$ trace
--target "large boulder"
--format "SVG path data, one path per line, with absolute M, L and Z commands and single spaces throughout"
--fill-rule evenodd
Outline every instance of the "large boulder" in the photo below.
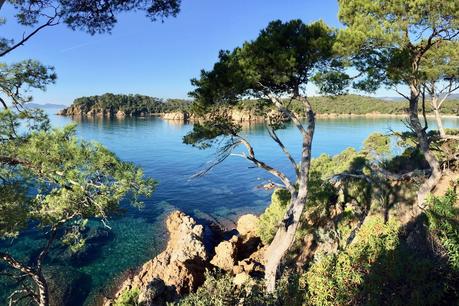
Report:
M 240 260 L 248 257 L 259 248 L 261 244 L 261 240 L 258 233 L 259 231 L 259 218 L 252 214 L 247 214 L 240 217 L 237 222 L 237 232 L 239 233 L 238 252 L 238 259 Z
M 247 214 L 240 217 L 237 222 L 237 230 L 241 236 L 246 236 L 252 237 L 257 236 L 258 227 L 258 223 L 259 221 L 258 217 L 252 214 Z
M 170 294 L 171 289 L 177 294 L 185 294 L 194 290 L 203 283 L 206 265 L 207 255 L 203 242 L 203 225 L 197 225 L 195 220 L 189 216 L 179 211 L 175 211 L 168 216 L 166 221 L 166 225 L 170 235 L 166 248 L 163 252 L 153 259 L 144 264 L 140 271 L 133 276 L 128 278 L 122 285 L 115 298 L 127 290 L 136 289 L 140 291 L 140 297 L 145 300 L 159 299 L 160 300 L 164 298 L 160 293 L 164 291 Z M 158 288 L 159 280 L 163 282 L 167 289 Z M 158 301 L 152 301 L 147 304 L 157 305 Z M 113 305 L 113 300 L 106 302 L 106 305 Z
M 215 255 L 212 259 L 210 263 L 215 266 L 223 270 L 228 271 L 232 271 L 237 259 L 237 255 L 238 237 L 234 236 L 228 241 L 222 241 L 215 249 Z

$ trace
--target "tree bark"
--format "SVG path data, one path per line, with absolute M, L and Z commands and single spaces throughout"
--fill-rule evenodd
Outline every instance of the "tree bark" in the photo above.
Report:
M 49 304 L 49 291 L 47 282 L 42 273 L 43 272 L 38 272 L 33 278 L 35 283 L 36 283 L 38 290 L 38 294 L 39 306 L 48 306 Z
M 438 107 L 438 98 L 434 96 L 433 98 L 432 96 L 432 107 L 434 111 L 434 113 L 437 125 L 440 135 L 440 137 L 445 138 L 446 136 L 446 135 L 442 121 L 442 120 Z
M 15 269 L 31 277 L 37 287 L 38 291 L 38 295 L 33 297 L 37 302 L 39 306 L 49 306 L 49 292 L 47 282 L 42 273 L 41 270 L 37 271 L 37 270 L 33 268 L 23 264 L 8 254 L 0 252 L 0 259 L 6 262 L 10 266 Z
M 410 87 L 410 99 L 409 118 L 411 126 L 415 132 L 418 139 L 419 145 L 420 150 L 430 167 L 432 172 L 430 176 L 421 186 L 418 192 L 417 200 L 418 206 L 421 209 L 425 207 L 425 202 L 429 193 L 430 193 L 437 184 L 441 178 L 440 164 L 430 150 L 428 138 L 425 130 L 422 126 L 419 119 L 418 114 L 418 109 L 419 93 L 415 85 L 411 84 Z
M 309 171 L 311 158 L 311 151 L 315 125 L 315 117 L 308 102 L 305 100 L 307 107 L 308 128 L 303 135 L 303 141 L 302 158 L 300 166 L 300 171 L 298 179 L 298 192 L 291 193 L 291 201 L 286 213 L 279 227 L 273 240 L 269 246 L 265 254 L 266 263 L 265 270 L 265 276 L 267 291 L 272 292 L 275 290 L 276 282 L 281 262 L 290 247 L 294 241 L 296 232 L 298 228 L 307 198 L 308 190 Z

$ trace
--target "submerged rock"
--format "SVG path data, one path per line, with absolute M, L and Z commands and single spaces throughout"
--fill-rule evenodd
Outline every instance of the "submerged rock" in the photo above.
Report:
M 50 300 L 50 305 L 53 306 L 67 305 L 71 306 L 82 305 L 91 291 L 92 282 L 90 275 L 81 272 L 68 266 L 56 266 L 45 267 L 44 274 L 48 281 Z

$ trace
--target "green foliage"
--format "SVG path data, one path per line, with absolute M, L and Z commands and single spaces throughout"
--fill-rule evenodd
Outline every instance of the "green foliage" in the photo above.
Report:
M 194 306 L 224 306 L 233 305 L 250 306 L 257 305 L 276 306 L 287 305 L 298 306 L 302 305 L 303 292 L 298 283 L 298 276 L 294 273 L 285 272 L 277 283 L 276 290 L 272 295 L 265 292 L 263 280 L 252 279 L 247 283 L 237 287 L 233 282 L 233 277 L 229 274 L 210 273 L 206 272 L 206 282 L 195 292 L 183 298 L 173 305 Z
M 428 0 L 412 0 L 408 1 L 386 0 L 377 2 L 369 0 L 339 0 L 339 19 L 347 27 L 340 31 L 335 49 L 344 54 L 353 56 L 353 64 L 358 71 L 363 73 L 364 78 L 358 78 L 354 84 L 356 88 L 368 91 L 373 91 L 383 85 L 390 86 L 396 86 L 401 84 L 418 86 L 427 80 L 424 66 L 429 67 L 433 59 L 429 51 L 442 42 L 452 40 L 457 41 L 457 34 L 459 30 L 459 5 L 457 1 Z M 430 59 L 424 62 L 425 57 Z M 420 86 L 416 90 L 420 90 Z
M 256 110 L 261 114 L 268 114 L 262 111 L 275 106 L 273 95 L 279 97 L 287 96 L 298 97 L 307 83 L 314 80 L 311 77 L 331 67 L 337 71 L 341 70 L 341 65 L 332 52 L 332 47 L 335 37 L 335 32 L 321 21 L 306 25 L 300 20 L 293 20 L 285 23 L 278 20 L 270 23 L 263 29 L 255 40 L 247 42 L 232 51 L 220 51 L 219 60 L 210 71 L 201 70 L 200 79 L 193 79 L 192 83 L 196 88 L 189 95 L 195 99 L 193 103 L 193 110 L 198 113 L 210 113 L 229 106 L 234 106 L 243 108 L 248 107 Z M 199 131 L 194 130 L 195 134 L 206 130 L 203 125 L 213 125 L 218 117 L 208 119 L 196 127 Z M 208 138 L 213 138 L 225 135 L 222 133 L 214 133 L 214 129 L 210 128 Z M 258 101 L 239 102 L 247 98 L 258 98 Z M 185 137 L 186 143 L 190 144 L 196 137 Z M 329 78 L 321 77 L 320 82 L 326 82 Z M 334 89 L 339 90 L 342 86 L 335 84 Z M 336 82 L 336 75 L 331 82 Z
M 380 133 L 373 133 L 364 141 L 363 152 L 368 155 L 372 157 L 372 159 L 378 160 L 382 160 L 391 153 L 391 142 L 389 137 Z
M 442 246 L 446 251 L 449 263 L 454 270 L 459 271 L 459 233 L 458 210 L 455 206 L 457 202 L 457 195 L 451 188 L 444 197 L 433 197 L 430 199 L 429 208 L 426 212 L 428 219 L 429 228 L 434 235 L 440 240 Z
M 335 254 L 321 255 L 316 255 L 316 260 L 303 275 L 300 283 L 307 292 L 304 298 L 306 305 L 379 305 L 383 304 L 394 305 L 450 305 L 456 303 L 458 298 L 455 286 L 458 275 L 443 265 L 429 249 L 430 243 L 426 241 L 416 241 L 415 250 L 404 239 L 400 239 L 398 224 L 393 221 L 384 222 L 383 218 L 378 216 L 370 216 L 363 224 L 353 242 L 344 249 Z M 415 236 L 425 238 L 425 233 L 418 232 Z M 416 221 L 422 226 L 422 219 Z
M 138 301 L 140 293 L 140 290 L 137 288 L 132 288 L 126 290 L 122 292 L 119 296 L 114 302 L 114 306 L 137 306 L 139 305 Z
M 377 114 L 404 115 L 407 113 L 407 105 L 403 100 L 387 101 L 372 97 L 352 94 L 332 96 L 315 96 L 309 97 L 312 107 L 317 114 L 322 115 L 330 114 L 347 115 L 367 115 Z M 272 107 L 269 102 L 263 99 L 244 100 L 239 101 L 236 105 L 237 108 L 242 110 L 253 111 L 256 113 L 267 113 Z M 442 112 L 445 114 L 459 114 L 459 100 L 449 99 L 442 104 Z M 304 104 L 296 100 L 292 100 L 288 105 L 289 109 L 300 115 L 305 114 L 305 109 Z M 433 109 L 429 102 L 426 106 L 426 114 L 433 114 Z M 421 111 L 421 105 L 418 110 Z
M 63 23 L 73 30 L 82 30 L 92 34 L 110 32 L 117 22 L 116 16 L 122 12 L 135 11 L 143 11 L 150 19 L 154 20 L 159 19 L 163 20 L 170 16 L 176 16 L 180 10 L 181 0 L 164 0 L 142 1 L 131 0 L 123 1 L 94 1 L 74 0 L 72 1 L 60 0 L 36 1 L 32 0 L 21 0 L 19 1 L 8 1 L 12 7 L 15 20 L 18 24 L 27 27 L 48 27 Z M 24 36 L 17 41 L 6 37 L 0 37 L 0 56 L 3 56 L 14 48 L 15 44 L 21 44 L 27 35 L 24 32 Z M 1 19 L 0 25 L 5 24 L 5 19 Z M 32 36 L 37 33 L 31 33 Z
M 357 235 L 355 243 L 350 245 L 346 250 L 337 254 L 327 255 L 319 258 L 304 275 L 304 282 L 307 286 L 308 293 L 305 300 L 311 305 L 342 305 L 359 303 L 358 294 L 364 283 L 365 274 L 369 271 L 372 265 L 386 252 L 395 250 L 398 244 L 398 226 L 394 223 L 384 224 L 383 219 L 375 217 L 364 224 L 361 228 Z
M 276 189 L 273 193 L 271 197 L 271 202 L 264 212 L 259 216 L 259 222 L 257 230 L 260 237 L 264 245 L 268 245 L 272 240 L 276 233 L 278 225 L 284 216 L 286 212 L 288 206 L 290 202 L 290 194 L 287 190 L 283 189 Z
M 154 113 L 164 113 L 178 111 L 188 111 L 190 106 L 190 102 L 186 100 L 172 99 L 164 100 L 152 97 L 140 95 L 127 95 L 106 93 L 102 95 L 97 96 L 81 97 L 74 100 L 72 105 L 68 109 L 70 112 L 77 111 L 83 114 L 87 114 L 88 112 L 105 113 L 108 115 L 113 115 L 120 111 L 131 116 L 148 115 Z
M 193 126 L 193 130 L 183 137 L 183 142 L 185 143 L 201 149 L 206 149 L 212 146 L 212 144 L 216 141 L 218 137 L 224 136 L 233 137 L 241 130 L 241 126 L 233 121 L 228 115 L 225 111 L 221 112 L 214 112 L 209 114 L 208 119 L 205 123 L 197 123 Z M 231 140 L 229 142 L 231 145 Z
M 326 180 L 334 175 L 345 172 L 354 172 L 362 168 L 362 161 L 363 155 L 359 152 L 353 148 L 347 148 L 338 154 L 332 157 L 326 154 L 322 154 L 317 158 L 313 159 L 311 163 L 311 173 L 315 173 L 321 176 L 322 180 Z
M 244 288 L 237 288 L 233 283 L 233 277 L 229 274 L 219 274 L 207 272 L 205 276 L 206 278 L 204 284 L 194 293 L 190 294 L 178 302 L 177 305 L 190 306 L 214 306 L 237 305 L 246 296 L 247 292 L 245 292 Z
M 11 193 L 5 193 L 3 198 L 5 210 L 18 206 L 16 198 L 27 198 L 24 203 L 27 214 L 19 214 L 13 219 L 17 221 L 17 226 L 9 230 L 11 234 L 22 230 L 21 224 L 28 223 L 32 221 L 37 222 L 39 227 L 56 226 L 67 220 L 82 218 L 83 219 L 94 217 L 106 219 L 108 215 L 118 212 L 120 201 L 127 195 L 131 195 L 134 204 L 139 204 L 136 199 L 140 195 L 150 195 L 155 184 L 152 180 L 143 178 L 143 172 L 132 164 L 120 161 L 116 156 L 101 145 L 78 140 L 75 136 L 75 126 L 69 126 L 63 129 L 36 132 L 26 138 L 6 143 L 0 149 L 1 157 L 8 162 L 3 170 L 7 175 L 7 183 L 25 186 L 21 189 L 8 189 Z M 0 217 L 1 222 L 13 222 L 4 219 L 9 215 L 3 213 Z M 11 203 L 4 199 L 12 199 Z M 10 185 L 3 185 L 4 189 Z

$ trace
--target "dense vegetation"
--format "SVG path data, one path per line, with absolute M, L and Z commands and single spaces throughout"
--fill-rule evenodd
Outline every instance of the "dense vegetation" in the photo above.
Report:
M 246 152 L 238 155 L 275 176 L 284 188 L 274 192 L 271 204 L 260 217 L 259 237 L 265 245 L 263 275 L 251 275 L 250 280 L 237 287 L 230 273 L 209 272 L 203 286 L 177 303 L 185 305 L 451 305 L 459 302 L 459 237 L 457 179 L 448 182 L 450 189 L 441 195 L 432 195 L 443 179 L 458 171 L 459 150 L 458 131 L 433 132 L 422 119 L 424 103 L 429 114 L 434 106 L 438 120 L 440 103 L 425 103 L 426 86 L 431 85 L 428 95 L 438 98 L 437 82 L 449 81 L 448 90 L 450 95 L 457 75 L 456 45 L 459 35 L 459 5 L 457 1 L 417 0 L 407 1 L 339 0 L 339 18 L 345 27 L 338 31 L 321 22 L 305 24 L 300 20 L 270 22 L 257 38 L 229 51 L 221 51 L 213 68 L 192 80 L 194 101 L 166 100 L 137 95 L 106 95 L 76 99 L 69 113 L 141 115 L 178 111 L 193 111 L 204 117 L 184 139 L 185 143 L 201 148 L 220 145 L 213 167 L 225 160 L 235 148 L 244 148 Z M 119 213 L 121 201 L 128 197 L 138 207 L 137 197 L 151 194 L 156 184 L 134 165 L 122 161 L 101 145 L 76 139 L 74 126 L 52 130 L 45 112 L 24 107 L 33 99 L 28 95 L 31 89 L 43 90 L 57 79 L 54 69 L 31 59 L 14 64 L 0 63 L 0 239 L 22 239 L 30 232 L 39 233 L 46 241 L 39 251 L 18 258 L 4 243 L 0 252 L 0 275 L 11 280 L 10 305 L 21 303 L 47 306 L 51 303 L 46 261 L 53 244 L 59 242 L 73 252 L 85 247 L 84 229 L 90 220 L 100 220 L 106 227 L 110 216 Z M 39 26 L 36 30 L 14 42 L 6 37 L 0 37 L 0 58 L 13 51 L 42 29 L 64 22 L 72 28 L 94 33 L 110 31 L 116 22 L 115 14 L 132 10 L 144 10 L 153 19 L 177 15 L 180 5 L 180 0 L 140 1 L 25 1 L 8 1 L 17 12 L 15 19 L 24 26 Z M 349 148 L 335 156 L 322 155 L 315 159 L 310 157 L 317 114 L 409 114 L 408 131 L 391 135 L 373 134 L 365 142 L 362 150 Z M 242 128 L 227 116 L 229 106 L 264 114 L 269 135 L 284 153 L 296 175 L 294 179 L 258 159 L 252 146 L 241 132 Z M 409 88 L 409 96 L 399 91 L 405 102 L 385 102 L 372 98 L 349 95 L 310 97 L 306 88 L 313 82 L 323 94 L 342 94 L 348 87 L 372 93 L 381 86 Z M 275 132 L 284 128 L 285 119 L 292 120 L 302 141 L 301 159 L 295 160 Z M 119 296 L 116 305 L 135 305 L 142 292 L 133 288 Z M 449 101 L 441 106 L 442 113 L 459 114 L 459 101 Z M 404 150 L 400 156 L 392 156 L 394 143 Z M 355 76 L 347 75 L 351 71 L 359 71 Z M 298 114 L 308 119 L 300 122 Z M 276 109 L 283 117 L 272 113 Z
M 322 155 L 312 161 L 309 204 L 303 217 L 303 224 L 297 233 L 294 245 L 291 249 L 275 292 L 267 294 L 260 279 L 256 277 L 241 286 L 234 285 L 232 277 L 219 273 L 209 273 L 204 284 L 199 290 L 180 301 L 178 305 L 375 305 L 450 305 L 459 302 L 459 293 L 456 285 L 459 280 L 458 260 L 459 240 L 459 225 L 457 221 L 457 191 L 451 188 L 444 196 L 429 198 L 430 208 L 412 222 L 409 230 L 400 222 L 402 210 L 411 206 L 415 201 L 416 181 L 405 180 L 401 183 L 383 178 L 371 165 L 378 163 L 385 169 L 391 169 L 400 157 L 392 154 L 389 135 L 373 134 L 365 142 L 361 151 L 350 148 L 335 156 Z M 290 198 L 286 189 L 277 189 L 273 194 L 271 203 L 260 217 L 259 234 L 265 245 L 272 241 L 279 221 L 285 213 Z M 413 152 L 413 146 L 400 139 L 399 144 L 403 143 L 406 149 L 402 156 L 410 156 L 418 154 Z M 316 248 L 306 243 L 312 237 L 317 237 Z M 418 169 L 424 167 L 425 163 L 418 163 L 415 158 L 410 160 Z M 308 225 L 308 219 L 312 214 L 317 222 Z M 304 260 L 305 253 L 311 255 L 311 249 L 314 254 L 309 260 Z
M 174 99 L 169 99 L 165 100 L 148 96 L 138 95 L 127 95 L 106 93 L 102 95 L 96 96 L 82 97 L 75 99 L 71 107 L 67 109 L 68 115 L 77 114 L 87 114 L 90 112 L 94 112 L 95 114 L 102 113 L 109 115 L 114 115 L 119 111 L 127 115 L 135 116 L 148 115 L 154 113 L 163 113 L 179 111 L 187 111 L 191 102 L 186 100 Z
M 96 114 L 104 111 L 108 114 L 115 114 L 119 111 L 132 116 L 144 115 L 154 113 L 183 112 L 192 112 L 191 106 L 191 101 L 178 99 L 162 99 L 140 95 L 127 95 L 107 93 L 99 96 L 82 97 L 75 99 L 70 108 L 70 114 L 78 110 L 84 115 L 93 110 Z M 310 98 L 312 106 L 317 114 L 354 114 L 358 115 L 371 114 L 406 114 L 406 104 L 401 101 L 386 101 L 381 99 L 358 95 L 350 95 L 330 96 L 315 96 Z M 262 113 L 269 111 L 269 108 L 263 100 L 241 100 L 235 106 L 237 109 Z M 444 114 L 459 115 L 459 100 L 448 100 L 442 105 Z M 299 101 L 292 101 L 290 107 L 296 114 L 304 113 L 304 109 Z M 433 112 L 432 107 L 429 102 L 426 106 L 426 111 L 429 115 Z
M 12 305 L 38 305 L 42 306 L 67 304 L 61 300 L 51 300 L 50 289 L 55 274 L 48 271 L 46 265 L 51 248 L 59 242 L 68 247 L 71 252 L 84 248 L 87 237 L 83 234 L 89 219 L 99 220 L 108 228 L 108 217 L 121 212 L 121 201 L 128 197 L 135 206 L 139 206 L 138 196 L 150 196 L 156 183 L 144 177 L 142 170 L 130 163 L 122 161 L 100 144 L 82 141 L 75 136 L 76 130 L 74 125 L 52 130 L 47 116 L 42 110 L 26 108 L 33 98 L 29 93 L 33 90 L 46 90 L 47 86 L 54 83 L 57 77 L 53 67 L 44 65 L 35 60 L 25 59 L 16 63 L 3 62 L 3 57 L 10 54 L 44 29 L 64 23 L 73 30 L 82 30 L 91 34 L 109 32 L 117 22 L 116 16 L 121 12 L 142 11 L 153 20 L 176 15 L 180 9 L 180 0 L 126 1 L 82 1 L 52 0 L 41 1 L 29 0 L 13 1 L 0 1 L 0 11 L 9 5 L 10 15 L 8 21 L 27 28 L 16 40 L 5 36 L 4 30 L 0 38 L 0 127 L 0 242 L 0 272 L 1 282 L 9 287 L 8 298 L 0 303 Z M 39 235 L 44 240 L 39 249 L 30 248 L 28 254 L 18 255 L 10 247 L 16 241 L 22 242 L 30 233 Z M 8 19 L 1 17 L 0 27 L 6 23 Z M 78 305 L 78 300 L 70 303 Z

